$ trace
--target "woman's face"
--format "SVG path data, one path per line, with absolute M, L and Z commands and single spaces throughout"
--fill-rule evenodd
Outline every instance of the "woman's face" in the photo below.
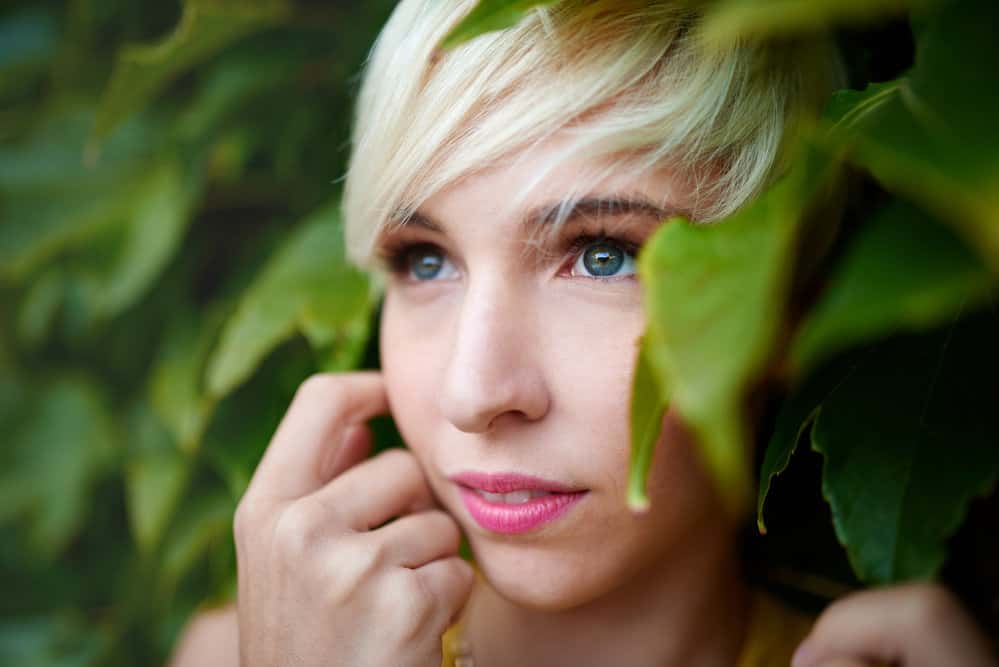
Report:
M 690 195 L 668 171 L 606 179 L 587 191 L 554 235 L 543 233 L 555 210 L 573 193 L 580 176 L 601 168 L 601 162 L 581 159 L 563 164 L 536 183 L 544 163 L 562 144 L 555 138 L 492 169 L 475 174 L 430 198 L 408 224 L 383 236 L 378 247 L 391 266 L 381 329 L 381 356 L 392 413 L 406 442 L 417 456 L 440 503 L 459 522 L 485 575 L 497 592 L 518 603 L 544 609 L 566 609 L 597 598 L 669 564 L 669 551 L 704 527 L 724 521 L 709 482 L 696 461 L 689 437 L 671 412 L 666 418 L 649 483 L 651 510 L 637 516 L 625 504 L 629 456 L 629 399 L 637 342 L 644 326 L 639 287 L 634 273 L 634 255 L 669 211 L 688 208 Z

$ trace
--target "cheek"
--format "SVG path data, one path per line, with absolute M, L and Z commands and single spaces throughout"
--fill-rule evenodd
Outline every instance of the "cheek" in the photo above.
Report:
M 424 443 L 431 442 L 430 431 L 434 426 L 432 415 L 437 413 L 432 409 L 437 395 L 432 389 L 437 378 L 438 358 L 441 351 L 436 349 L 433 337 L 414 335 L 412 323 L 393 301 L 389 293 L 386 298 L 382 313 L 379 342 L 381 363 L 391 414 L 405 442 L 422 459 Z

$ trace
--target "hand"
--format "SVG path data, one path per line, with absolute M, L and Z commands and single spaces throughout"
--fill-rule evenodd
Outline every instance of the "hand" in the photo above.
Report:
M 370 451 L 371 435 L 363 422 L 388 408 L 380 373 L 356 373 L 343 375 L 317 375 L 302 384 L 272 440 L 236 512 L 234 526 L 237 550 L 240 663 L 243 667 L 290 665 L 439 666 L 441 658 L 441 635 L 463 606 L 475 580 L 471 567 L 457 556 L 460 534 L 454 519 L 433 507 L 433 498 L 418 463 L 409 451 L 392 449 L 360 464 Z
M 810 634 L 797 649 L 791 667 L 863 667 L 879 665 L 896 665 L 902 667 L 997 667 L 997 663 L 987 642 L 972 620 L 953 596 L 940 586 L 927 584 L 908 585 L 856 593 L 834 603 L 819 618 Z

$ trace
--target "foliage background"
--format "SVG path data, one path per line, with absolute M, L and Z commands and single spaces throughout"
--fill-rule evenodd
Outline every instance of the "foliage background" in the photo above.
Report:
M 276 0 L 140 3 L 121 0 L 8 2 L 0 15 L 0 431 L 0 586 L 0 663 L 26 665 L 156 664 L 164 659 L 180 627 L 195 607 L 231 598 L 234 590 L 231 513 L 296 386 L 311 372 L 378 364 L 372 344 L 378 296 L 365 277 L 345 266 L 336 207 L 347 147 L 351 102 L 363 58 L 393 4 Z M 767 536 L 746 540 L 762 578 L 793 593 L 825 599 L 859 584 L 943 575 L 988 624 L 999 617 L 995 500 L 971 500 L 994 492 L 999 469 L 995 278 L 999 264 L 999 182 L 997 49 L 978 27 L 998 24 L 989 0 L 913 3 L 912 26 L 901 2 L 722 0 L 711 4 L 710 39 L 812 39 L 815 27 L 836 27 L 856 90 L 878 81 L 884 86 L 838 96 L 804 146 L 791 176 L 738 219 L 710 229 L 668 224 L 642 256 L 652 318 L 646 340 L 646 412 L 636 399 L 636 419 L 673 399 L 702 426 L 730 422 L 730 431 L 705 433 L 706 455 L 727 489 L 739 488 L 740 459 L 753 439 L 745 407 L 763 384 L 789 397 L 762 405 L 760 510 L 768 489 Z M 682 286 L 699 279 L 682 259 L 697 254 L 718 286 L 708 320 L 721 336 L 686 336 L 705 311 L 688 312 Z M 846 171 L 855 183 L 842 229 L 819 229 L 808 215 L 825 183 Z M 508 24 L 535 2 L 484 2 L 454 41 Z M 722 357 L 735 331 L 752 357 L 720 368 L 706 394 L 688 360 Z M 635 496 L 641 502 L 642 442 L 636 441 Z M 809 240 L 834 237 L 830 253 L 809 253 Z M 816 451 L 790 453 L 806 435 Z M 726 306 L 735 299 L 763 318 Z M 382 424 L 383 441 L 393 442 L 392 427 Z

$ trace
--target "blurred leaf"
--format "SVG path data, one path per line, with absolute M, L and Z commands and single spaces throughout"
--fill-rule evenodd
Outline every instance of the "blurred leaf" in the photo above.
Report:
M 722 0 L 711 5 L 706 13 L 703 29 L 704 39 L 711 44 L 728 45 L 746 38 L 793 35 L 812 30 L 825 30 L 835 26 L 862 23 L 893 15 L 899 15 L 912 5 L 918 7 L 933 4 L 936 0 Z
M 181 450 L 192 453 L 197 447 L 216 403 L 207 393 L 204 383 L 205 372 L 211 351 L 218 339 L 223 319 L 221 310 L 215 310 L 200 316 L 178 317 L 169 327 L 151 375 L 149 389 L 152 403 L 160 418 L 164 420 Z
M 869 86 L 865 91 L 842 91 L 834 97 L 827 116 L 834 124 L 832 142 L 851 148 L 851 160 L 868 170 L 887 188 L 903 193 L 932 210 L 939 218 L 951 222 L 985 257 L 994 271 L 999 271 L 999 133 L 995 132 L 995 118 L 999 116 L 999 47 L 992 27 L 999 23 L 999 5 L 992 0 L 971 0 L 943 4 L 941 12 L 930 15 L 919 37 L 916 64 L 909 75 L 893 82 Z
M 842 263 L 833 273 L 825 293 L 803 324 L 793 344 L 791 355 L 793 365 L 799 373 L 813 367 L 820 361 L 844 348 L 874 340 L 901 331 L 927 329 L 950 320 L 965 307 L 976 305 L 989 295 L 994 281 L 978 257 L 947 229 L 916 208 L 897 201 L 874 215 L 859 232 Z
M 180 514 L 180 521 L 171 530 L 165 542 L 165 550 L 163 556 L 163 584 L 168 594 L 215 543 L 226 539 L 231 530 L 235 503 L 226 493 L 213 492 L 209 493 L 203 492 L 197 496 L 193 497 Z
M 61 379 L 49 385 L 36 395 L 15 431 L 9 437 L 5 450 L 0 453 L 3 463 L 0 473 L 0 521 L 25 520 L 33 546 L 43 558 L 53 558 L 62 552 L 70 541 L 84 525 L 88 510 L 91 488 L 106 468 L 113 453 L 114 439 L 110 417 L 101 395 L 90 382 L 80 379 Z
M 141 146 L 147 139 L 147 127 L 137 123 L 131 124 L 113 140 L 99 163 L 88 166 L 83 163 L 83 142 L 91 116 L 85 109 L 75 108 L 55 115 L 41 124 L 35 135 L 21 145 L 0 151 L 0 253 L 0 281 L 20 281 L 42 264 L 63 251 L 85 245 L 109 226 L 124 218 L 134 206 L 143 158 Z
M 191 211 L 196 193 L 191 166 L 185 170 L 178 161 L 168 159 L 150 168 L 137 188 L 133 208 L 125 214 L 114 250 L 109 256 L 98 255 L 85 270 L 92 280 L 86 283 L 90 291 L 86 298 L 96 319 L 107 319 L 133 305 L 149 288 L 178 249 L 191 219 Z
M 189 477 L 191 465 L 188 459 L 179 451 L 168 433 L 144 404 L 138 403 L 129 416 L 128 436 L 131 453 L 125 467 L 125 476 L 130 524 L 134 538 L 141 551 L 148 554 L 157 546 L 171 518 Z
M 368 318 L 373 302 L 366 276 L 346 260 L 337 204 L 331 204 L 308 219 L 273 257 L 244 295 L 235 313 L 227 323 L 209 368 L 208 385 L 211 396 L 222 397 L 248 378 L 266 355 L 277 345 L 290 337 L 297 331 L 306 335 L 315 348 L 330 345 L 341 331 L 345 333 Z
M 744 409 L 748 390 L 760 377 L 775 351 L 774 347 L 782 327 L 789 280 L 801 222 L 814 195 L 826 184 L 834 164 L 811 153 L 809 158 L 800 160 L 792 173 L 748 207 L 716 224 L 693 224 L 676 218 L 663 225 L 646 245 L 638 261 L 648 321 L 649 359 L 661 386 L 667 387 L 671 403 L 699 437 L 703 458 L 733 510 L 746 502 L 750 485 L 747 467 L 750 435 Z
M 56 318 L 64 297 L 66 277 L 60 267 L 52 267 L 41 275 L 29 288 L 25 294 L 18 313 L 17 336 L 20 342 L 30 347 L 39 345 L 47 337 Z
M 0 664 L 22 667 L 95 667 L 101 664 L 102 659 L 110 644 L 110 638 L 106 632 L 97 632 L 76 613 L 62 612 L 42 617 L 7 619 L 0 621 Z
M 874 585 L 935 576 L 945 559 L 947 541 L 961 523 L 971 499 L 991 492 L 999 478 L 999 452 L 995 439 L 999 423 L 994 397 L 999 396 L 999 319 L 993 312 L 933 334 L 892 340 L 876 347 L 823 403 L 812 430 L 812 447 L 824 455 L 823 492 L 831 506 L 836 531 L 858 576 Z
M 662 427 L 662 421 L 666 410 L 667 400 L 665 393 L 660 386 L 649 361 L 649 345 L 645 336 L 639 344 L 638 355 L 632 389 L 630 420 L 631 454 L 627 501 L 632 511 L 643 511 L 649 508 L 649 500 L 647 494 L 647 478 L 652 465 L 654 452 Z
M 21 10 L 0 20 L 0 96 L 24 83 L 24 79 L 40 69 L 51 57 L 55 50 L 58 34 L 54 17 L 43 9 L 34 7 Z
M 167 85 L 183 72 L 204 61 L 233 42 L 281 21 L 289 13 L 289 3 L 285 0 L 185 0 L 181 21 L 172 34 L 156 45 L 127 47 L 120 55 L 94 126 L 93 137 L 95 141 L 103 140 L 122 120 L 145 106 Z
M 554 4 L 555 0 L 480 0 L 477 4 L 461 22 L 453 28 L 441 43 L 441 48 L 448 49 L 470 40 L 482 34 L 493 31 L 505 29 L 515 25 L 533 8 Z

